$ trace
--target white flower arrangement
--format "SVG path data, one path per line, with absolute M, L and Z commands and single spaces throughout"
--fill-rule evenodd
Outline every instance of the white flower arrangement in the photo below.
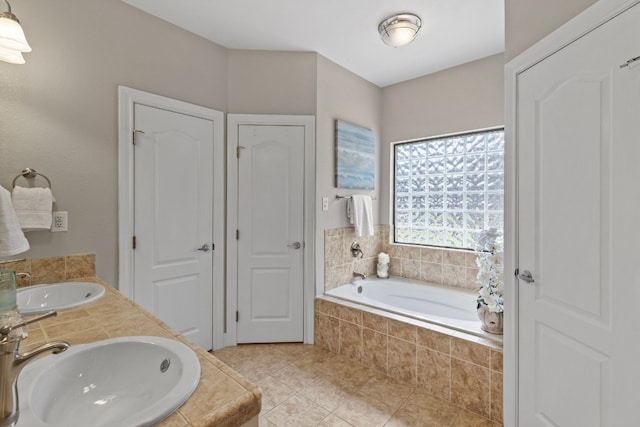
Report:
M 390 260 L 390 256 L 387 254 L 383 252 L 382 252 L 378 254 L 377 262 L 380 264 L 389 264 Z
M 480 232 L 476 241 L 475 249 L 476 257 L 476 263 L 479 268 L 477 276 L 477 281 L 481 286 L 477 300 L 478 308 L 481 308 L 483 304 L 490 312 L 499 313 L 503 312 L 504 308 L 503 289 L 503 275 L 504 271 L 503 264 L 503 252 L 502 235 L 494 228 Z

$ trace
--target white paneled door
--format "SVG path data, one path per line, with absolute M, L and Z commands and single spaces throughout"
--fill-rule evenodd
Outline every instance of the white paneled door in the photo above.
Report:
M 518 343 L 519 425 L 524 427 L 545 426 L 638 426 L 639 404 L 637 388 L 640 381 L 640 275 L 638 265 L 640 194 L 640 64 L 620 68 L 628 59 L 640 56 L 640 6 L 634 6 L 520 74 L 517 80 L 518 219 L 519 315 Z
M 213 184 L 214 122 L 210 120 L 139 104 L 135 104 L 134 192 L 134 228 L 135 238 L 133 299 L 147 310 L 203 348 L 212 349 L 213 307 L 212 286 L 213 240 Z
M 237 343 L 276 342 L 303 342 L 303 311 L 304 197 L 304 166 L 305 126 L 263 125 L 240 125 L 238 131 L 238 267 L 238 306 Z

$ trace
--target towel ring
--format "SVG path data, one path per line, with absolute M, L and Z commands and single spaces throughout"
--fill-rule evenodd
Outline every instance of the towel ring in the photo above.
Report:
M 12 184 L 12 188 L 15 188 L 17 179 L 22 176 L 26 179 L 32 179 L 39 175 L 40 176 L 44 178 L 47 182 L 48 183 L 48 187 L 51 188 L 52 186 L 51 182 L 48 177 L 47 178 L 44 174 L 38 173 L 35 169 L 29 168 L 24 168 L 21 173 L 14 178 Z

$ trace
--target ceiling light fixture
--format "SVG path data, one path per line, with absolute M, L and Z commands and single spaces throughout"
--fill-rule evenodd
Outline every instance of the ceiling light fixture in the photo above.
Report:
M 0 60 L 16 64 L 24 64 L 25 60 L 22 56 L 22 52 L 30 52 L 32 50 L 27 41 L 22 28 L 18 19 L 11 11 L 11 6 L 7 0 L 4 0 L 9 10 L 0 14 Z
M 422 23 L 421 19 L 417 15 L 409 13 L 403 13 L 388 17 L 379 24 L 378 29 L 380 35 L 385 44 L 393 47 L 397 47 L 406 45 L 413 41 L 421 27 Z

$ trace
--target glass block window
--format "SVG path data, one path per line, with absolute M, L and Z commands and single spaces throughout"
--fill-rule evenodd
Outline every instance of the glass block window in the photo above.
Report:
M 394 241 L 399 243 L 468 249 L 473 249 L 475 236 L 479 231 L 493 227 L 503 231 L 504 179 L 504 130 L 500 128 L 394 144 Z

